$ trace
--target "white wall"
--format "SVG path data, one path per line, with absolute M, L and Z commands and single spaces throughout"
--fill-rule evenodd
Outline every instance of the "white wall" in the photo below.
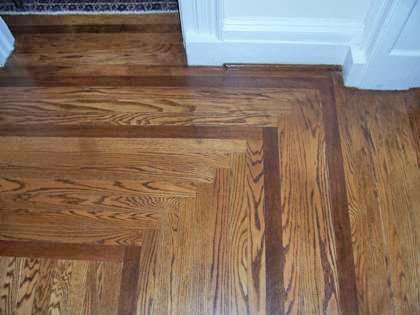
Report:
M 4 65 L 8 57 L 13 50 L 14 48 L 14 39 L 8 27 L 1 17 L 0 18 L 0 67 Z
M 354 0 L 348 1 L 326 0 L 265 0 L 261 1 L 249 0 L 225 0 L 224 7 L 225 17 L 233 17 L 286 18 L 300 18 L 341 19 L 352 19 L 362 21 L 366 14 L 371 0 Z

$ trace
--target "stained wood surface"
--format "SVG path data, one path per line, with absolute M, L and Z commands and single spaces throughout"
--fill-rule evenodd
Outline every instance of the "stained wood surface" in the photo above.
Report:
M 412 97 L 411 93 L 396 93 L 348 92 L 339 88 L 338 112 L 341 125 L 343 151 L 351 219 L 355 265 L 357 274 L 357 284 L 360 313 L 373 314 L 391 312 L 398 314 L 414 314 L 420 311 L 420 295 L 418 266 L 419 260 L 419 234 L 420 210 L 419 206 L 420 178 L 416 152 L 416 131 L 410 127 L 408 103 Z M 363 106 L 368 103 L 369 107 Z
M 284 260 L 283 287 L 286 288 L 284 305 L 285 313 L 301 313 L 314 314 L 339 312 L 339 289 L 337 275 L 335 240 L 333 231 L 332 210 L 329 198 L 330 185 L 326 151 L 325 127 L 323 125 L 322 109 L 319 102 L 313 102 L 299 108 L 296 113 L 280 121 L 278 131 L 280 169 L 281 179 L 279 185 L 282 208 L 282 241 Z
M 16 51 L 0 74 L 0 314 L 376 314 L 420 314 L 419 267 L 420 192 L 419 91 L 395 92 L 366 92 L 345 89 L 340 81 L 338 68 L 331 66 L 227 65 L 223 67 L 186 67 L 177 14 L 134 16 L 11 16 L 6 18 L 16 36 Z

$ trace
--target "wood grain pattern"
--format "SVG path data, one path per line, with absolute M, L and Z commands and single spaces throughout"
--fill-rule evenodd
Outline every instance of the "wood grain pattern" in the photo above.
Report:
M 124 315 L 127 314 L 134 315 L 136 311 L 138 296 L 138 283 L 140 268 L 140 261 L 141 249 L 138 247 L 127 247 L 125 250 L 121 280 L 120 298 L 118 304 L 118 314 Z M 114 300 L 117 302 L 118 298 Z
M 12 30 L 17 34 L 36 34 L 38 33 L 43 35 L 47 34 L 78 33 L 84 34 L 85 33 L 119 33 L 156 33 L 160 34 L 167 33 L 180 33 L 180 28 L 178 24 L 80 24 L 70 25 L 66 24 L 53 26 L 49 25 L 35 25 L 37 24 L 27 25 L 22 24 L 20 25 L 13 24 Z
M 267 300 L 266 283 L 266 276 L 267 272 L 266 265 L 266 225 L 264 208 L 265 204 L 264 171 L 264 145 L 263 141 L 259 141 L 249 140 L 246 156 L 246 195 L 248 215 L 248 223 L 249 227 L 247 245 L 247 267 L 248 312 L 251 314 L 266 314 L 266 304 Z
M 240 88 L 223 89 L 219 88 L 195 88 L 183 87 L 165 88 L 143 87 L 87 87 L 75 88 L 69 87 L 51 88 L 29 87 L 25 88 L 16 87 L 2 92 L 4 106 L 1 111 L 10 115 L 22 113 L 33 111 L 54 111 L 58 113 L 66 111 L 81 113 L 96 112 L 100 113 L 113 112 L 140 113 L 159 113 L 163 112 L 178 113 L 233 113 L 237 111 L 256 111 L 262 108 L 266 111 L 281 115 L 286 114 L 297 104 L 302 103 L 316 95 L 316 91 L 304 89 Z M 137 96 L 141 93 L 141 99 Z
M 106 87 L 192 87 L 197 88 L 201 87 L 214 88 L 271 88 L 314 89 L 320 88 L 323 84 L 328 83 L 324 77 L 316 78 L 316 80 L 293 76 L 267 77 L 263 75 L 242 74 L 242 76 L 212 76 L 198 75 L 194 76 L 184 75 L 173 75 L 171 76 L 167 74 L 159 76 L 153 75 L 148 76 L 142 75 L 127 75 L 115 76 L 111 74 L 104 76 L 97 76 L 90 74 L 82 76 L 78 75 L 70 76 L 44 76 L 38 77 L 9 75 L 7 80 L 0 80 L 0 87 L 63 87 L 70 86 L 79 87 L 83 86 Z M 56 66 L 55 65 L 44 65 L 44 67 Z M 66 66 L 70 66 L 69 61 Z M 21 63 L 19 59 L 17 63 Z
M 355 248 L 355 262 L 358 282 L 359 302 L 361 313 L 372 314 L 391 310 L 398 314 L 406 313 L 415 314 L 420 310 L 417 264 L 419 260 L 418 241 L 419 211 L 417 199 L 420 186 L 420 180 L 416 152 L 416 144 L 405 107 L 396 104 L 404 104 L 408 94 L 400 93 L 389 93 L 355 92 L 351 94 L 339 89 L 341 98 L 339 104 L 339 120 L 342 132 L 343 150 L 346 154 L 344 160 L 350 205 L 352 212 L 350 217 L 353 231 Z
M 142 24 L 172 24 L 179 25 L 179 13 L 169 13 L 171 14 L 148 15 L 144 15 L 140 19 L 138 15 L 126 15 L 122 16 L 116 15 L 88 15 L 84 16 L 76 15 L 67 15 L 59 16 L 49 15 L 41 16 L 37 15 L 25 16 L 21 16 L 17 15 L 13 16 L 5 16 L 4 18 L 7 23 L 13 26 L 14 25 L 76 25 L 93 24 L 97 25 L 102 24 L 106 25 L 115 24 L 119 25 L 124 24 L 133 24 L 137 25 Z
M 413 135 L 417 145 L 417 161 L 420 168 L 420 89 L 416 89 L 414 95 L 409 95 L 406 104 L 406 106 L 410 121 L 413 133 Z
M 46 124 L 39 124 L 36 129 L 29 125 L 0 125 L 0 136 L 17 136 L 60 137 L 64 138 L 73 137 L 96 137 L 100 138 L 109 137 L 121 139 L 122 138 L 150 138 L 155 139 L 160 138 L 201 139 L 240 139 L 244 140 L 253 139 L 257 140 L 262 138 L 261 128 L 252 127 L 215 127 L 201 126 L 198 128 L 195 126 L 150 126 L 146 127 L 142 126 L 94 126 L 90 125 L 66 126 L 53 126 Z
M 219 165 L 228 162 L 228 158 L 221 155 L 216 156 L 216 164 L 210 156 L 204 156 L 197 154 L 161 154 L 157 153 L 125 154 L 124 159 L 117 153 L 73 152 L 27 152 L 23 155 L 18 152 L 2 151 L 0 155 L 0 168 L 3 176 L 10 177 L 22 177 L 29 176 L 33 178 L 54 179 L 62 179 L 66 180 L 77 179 L 93 180 L 98 179 L 115 181 L 121 179 L 135 180 L 140 179 L 177 181 L 182 180 L 198 182 L 212 182 L 214 178 L 214 164 Z
M 285 314 L 286 291 L 284 285 L 285 251 L 283 244 L 283 228 L 282 217 L 281 188 L 280 177 L 283 176 L 280 172 L 280 167 L 278 133 L 277 129 L 273 128 L 264 128 L 263 135 L 264 174 L 264 219 L 266 223 L 266 291 L 267 297 L 266 310 L 267 314 Z
M 351 236 L 351 228 L 347 198 L 343 160 L 340 143 L 339 130 L 337 119 L 334 87 L 333 83 L 336 77 L 332 73 L 330 82 L 322 87 L 320 91 L 322 104 L 322 112 L 325 131 L 325 143 L 329 182 L 329 195 L 335 243 L 336 265 L 339 290 L 339 303 L 344 314 L 358 314 L 358 308 L 355 269 L 353 255 Z
M 195 184 L 192 182 L 176 182 L 153 180 L 138 180 L 134 181 L 126 180 L 111 181 L 101 180 L 63 180 L 57 179 L 47 180 L 41 180 L 27 177 L 21 178 L 16 177 L 10 178 L 4 177 L 0 177 L 0 193 L 4 196 L 8 195 L 23 196 L 22 200 L 35 196 L 53 194 L 70 194 L 89 193 L 90 195 L 125 196 L 145 196 L 164 197 L 160 199 L 155 199 L 165 203 L 165 200 L 170 203 L 173 197 L 195 197 Z M 150 202 L 152 198 L 143 198 L 144 205 L 148 204 L 152 207 L 154 204 Z M 68 201 L 73 204 L 78 203 L 76 200 Z
M 0 260 L 0 314 L 8 315 L 13 313 L 15 308 L 18 289 L 19 289 L 19 270 L 20 260 L 15 257 L 1 257 Z
M 122 261 L 124 252 L 124 247 L 118 246 L 91 245 L 83 244 L 72 244 L 72 245 L 41 241 L 30 242 L 14 241 L 0 241 L 0 256 L 5 257 L 21 257 L 40 258 L 83 260 L 106 261 L 111 261 L 118 262 Z
M 84 54 L 68 52 L 62 52 L 52 53 L 46 59 L 43 53 L 34 53 L 16 52 L 15 57 L 19 64 L 29 66 L 42 65 L 46 66 L 60 64 L 69 65 L 77 64 L 82 65 L 94 63 L 109 64 L 125 64 L 129 63 L 141 65 L 168 64 L 166 65 L 185 65 L 185 60 L 183 54 L 184 48 L 181 43 L 176 44 L 166 43 L 150 43 L 146 42 L 138 44 L 136 48 L 129 48 L 122 50 L 92 50 L 88 51 Z
M 0 139 L 0 145 L 5 148 L 10 152 L 29 152 L 33 151 L 44 152 L 65 152 L 69 153 L 82 151 L 92 153 L 96 152 L 107 153 L 111 153 L 115 152 L 127 154 L 140 153 L 158 153 L 156 152 L 168 153 L 201 154 L 202 158 L 213 157 L 221 160 L 221 164 L 214 164 L 216 168 L 228 165 L 228 158 L 221 153 L 241 152 L 245 152 L 247 148 L 246 141 L 233 139 L 227 139 L 223 140 L 215 139 L 194 139 L 160 138 L 156 139 L 142 138 L 131 139 L 121 138 L 103 138 L 95 137 L 95 139 L 86 138 L 36 137 L 27 138 L 23 137 L 4 137 Z M 212 163 L 210 158 L 207 162 Z
M 334 66 L 228 65 L 221 67 L 186 67 L 178 14 L 131 16 L 11 16 L 6 18 L 16 36 L 16 49 L 0 76 L 0 314 L 287 314 L 419 314 L 419 266 L 420 192 L 418 124 L 419 91 L 391 92 L 344 90 L 339 78 L 340 68 Z
M 218 89 L 203 89 L 177 88 L 167 89 L 145 88 L 49 88 L 10 88 L 7 93 L 2 93 L 4 104 L 1 109 L 2 117 L 1 124 L 30 124 L 49 123 L 57 125 L 86 124 L 103 125 L 176 125 L 180 126 L 197 125 L 242 125 L 255 126 L 276 125 L 277 116 L 286 114 L 296 105 L 304 102 L 313 96 L 314 91 L 286 89 L 232 89 L 225 91 Z M 139 93 L 143 94 L 141 99 L 137 98 Z M 264 113 L 260 112 L 260 108 L 264 108 Z
M 74 314 L 73 310 L 79 309 L 79 312 L 90 314 L 116 314 L 118 306 L 118 301 L 120 289 L 120 285 L 122 270 L 122 265 L 108 262 L 89 262 L 82 264 L 82 262 L 76 262 L 82 267 L 75 282 L 78 286 L 78 291 L 74 290 L 73 301 L 83 302 L 80 304 L 69 304 Z
M 58 218 L 62 220 L 68 220 L 64 223 L 44 223 L 46 222 L 31 224 L 31 217 L 22 217 L 8 215 L 7 219 L 0 224 L 1 235 L 0 233 L 0 240 L 39 241 L 49 241 L 57 243 L 78 244 L 120 245 L 141 245 L 143 240 L 143 232 L 137 228 L 123 229 L 123 227 L 109 224 L 96 224 L 88 221 L 84 221 L 87 226 L 80 225 L 80 220 L 75 222 L 74 218 L 62 217 Z M 55 220 L 53 218 L 37 215 L 37 219 L 44 219 Z
M 335 240 L 329 196 L 330 188 L 326 154 L 325 131 L 323 127 L 322 105 L 315 98 L 314 102 L 305 104 L 297 109 L 295 113 L 280 121 L 278 131 L 280 170 L 281 176 L 280 191 L 282 210 L 282 240 L 285 251 L 284 256 L 284 268 L 283 285 L 286 290 L 285 313 L 338 313 L 340 308 L 339 301 L 339 291 L 337 274 Z
M 302 79 L 309 76 L 314 80 L 324 80 L 329 77 L 329 71 L 337 71 L 336 67 L 322 66 L 302 66 L 301 68 L 296 66 L 274 65 L 247 65 L 227 64 L 222 67 L 190 67 L 175 65 L 164 66 L 154 65 L 135 65 L 131 64 L 109 65 L 106 68 L 98 64 L 65 66 L 66 65 L 35 66 L 21 66 L 14 56 L 12 55 L 5 66 L 0 73 L 0 77 L 29 77 L 37 79 L 66 76 L 77 77 L 90 76 L 94 75 L 99 76 L 129 76 L 134 77 L 145 76 L 149 77 L 174 76 L 202 77 L 203 76 L 222 77 L 226 78 L 233 77 L 253 76 L 283 78 L 288 78 L 293 77 Z M 172 34 L 167 35 L 163 34 L 163 37 L 168 36 L 173 39 Z M 317 83 L 313 82 L 312 88 L 316 88 Z M 141 34 L 136 34 L 136 36 L 144 36 Z M 143 35 L 148 37 L 148 34 Z

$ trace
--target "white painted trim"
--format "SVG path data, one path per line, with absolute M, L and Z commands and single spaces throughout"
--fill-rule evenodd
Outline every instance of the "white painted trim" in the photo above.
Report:
M 361 40 L 363 32 L 363 24 L 350 20 L 324 19 L 284 19 L 228 18 L 224 18 L 224 7 L 223 0 L 179 0 L 185 49 L 186 48 L 188 65 L 222 65 L 226 63 L 284 63 L 313 64 L 343 64 L 350 43 Z
M 390 12 L 394 0 L 372 0 L 369 8 L 364 20 L 364 32 L 363 37 L 359 44 L 352 45 L 347 54 L 343 67 L 344 81 L 347 86 L 360 87 L 367 70 L 367 65 L 372 55 L 374 48 L 377 43 L 381 31 L 384 26 L 386 19 Z
M 364 29 L 364 25 L 355 20 L 331 19 L 286 18 L 263 18 L 240 17 L 236 18 L 228 18 L 224 20 L 223 29 L 223 38 L 226 40 L 238 40 L 259 41 L 263 40 L 278 41 L 293 41 L 309 43 L 323 43 L 338 44 L 336 43 L 346 44 L 360 41 L 362 37 Z
M 384 71 L 391 65 L 386 61 L 386 56 L 415 57 L 420 56 L 420 51 L 405 51 L 403 52 L 392 49 L 414 7 L 419 0 L 374 0 L 370 12 L 366 18 L 366 25 L 370 25 L 363 40 L 360 45 L 352 46 L 346 58 L 343 69 L 344 71 L 344 81 L 347 86 L 365 89 L 402 90 L 415 87 L 415 74 L 419 71 L 420 63 L 414 59 L 407 58 L 406 62 L 399 67 L 398 73 L 391 73 Z M 376 21 L 369 24 L 367 20 Z
M 343 64 L 348 48 L 346 45 L 338 45 L 321 43 L 287 42 L 274 42 L 262 41 L 258 42 L 236 41 L 221 41 L 210 38 L 204 39 L 202 37 L 202 41 L 185 41 L 188 63 L 190 65 L 209 65 L 218 66 L 229 63 L 277 64 Z
M 13 36 L 8 27 L 2 18 L 0 16 L 0 67 L 4 66 L 9 56 L 14 49 L 14 46 L 15 40 Z
M 312 64 L 342 64 L 351 43 L 360 41 L 364 32 L 364 25 L 358 21 L 333 19 L 269 18 L 253 18 L 249 17 L 231 18 L 224 18 L 224 0 L 180 0 L 179 2 L 184 41 L 189 65 L 222 65 L 226 63 L 269 63 Z
M 215 0 L 183 0 L 179 2 L 182 27 L 184 35 L 193 34 L 200 34 L 209 37 L 217 37 L 220 21 L 219 8 L 220 2 L 223 6 L 222 0 L 213 1 Z

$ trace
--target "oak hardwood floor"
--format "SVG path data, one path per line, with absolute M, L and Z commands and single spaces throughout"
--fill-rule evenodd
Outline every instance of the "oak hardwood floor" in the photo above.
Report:
M 0 314 L 347 314 L 420 314 L 420 144 L 420 91 L 376 92 L 343 88 L 337 67 L 265 66 L 186 67 L 177 14 L 132 16 L 18 16 L 5 18 L 16 36 L 16 50 L 0 74 Z

